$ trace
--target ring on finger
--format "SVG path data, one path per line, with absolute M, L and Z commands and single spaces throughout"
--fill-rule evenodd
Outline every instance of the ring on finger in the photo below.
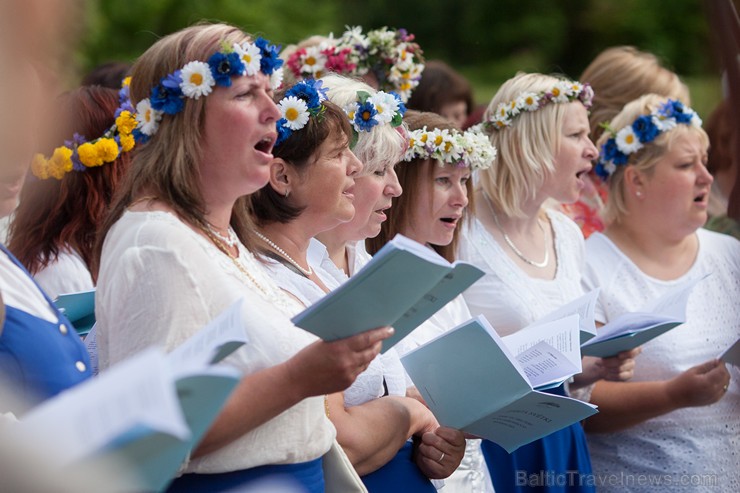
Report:
M 442 454 L 440 458 L 439 458 L 437 462 L 441 463 L 444 458 L 446 454 L 443 451 Z

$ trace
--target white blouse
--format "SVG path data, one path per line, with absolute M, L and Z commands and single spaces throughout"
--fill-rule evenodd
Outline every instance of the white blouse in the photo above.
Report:
M 393 348 L 375 357 L 366 370 L 360 374 L 352 385 L 344 391 L 344 402 L 347 407 L 355 406 L 384 396 L 387 388 L 388 395 L 406 396 L 406 384 L 405 373 L 395 348 Z M 273 259 L 267 259 L 268 270 L 278 285 L 308 306 L 320 300 L 326 293 L 311 280 L 287 267 L 283 264 Z M 310 253 L 308 257 L 309 264 L 324 284 L 331 290 L 335 289 L 348 279 L 344 273 L 331 262 L 324 246 L 318 240 L 312 239 Z M 362 248 L 364 258 L 372 258 Z M 327 272 L 323 267 L 332 268 L 332 273 Z M 289 317 L 295 315 L 300 309 L 294 313 L 288 313 Z M 352 257 L 358 258 L 356 254 Z M 357 251 L 356 247 L 352 249 Z
M 95 287 L 90 273 L 81 256 L 71 248 L 67 247 L 60 251 L 56 260 L 51 263 L 34 275 L 34 278 L 51 299 L 57 298 L 60 294 L 64 294 L 91 290 Z
M 470 227 L 463 230 L 459 259 L 472 263 L 484 271 L 485 275 L 462 294 L 473 316 L 483 314 L 502 337 L 514 333 L 580 296 L 584 293 L 581 282 L 585 259 L 584 239 L 578 226 L 564 214 L 548 209 L 547 214 L 554 233 L 557 268 L 554 280 L 532 278 L 518 267 L 480 222 L 475 218 Z
M 657 298 L 673 286 L 711 274 L 695 286 L 688 300 L 686 322 L 642 346 L 642 354 L 637 358 L 633 381 L 649 381 L 669 379 L 694 366 L 715 358 L 740 336 L 740 242 L 729 236 L 700 229 L 697 233 L 699 241 L 699 251 L 693 266 L 680 278 L 669 281 L 658 280 L 645 274 L 603 234 L 595 233 L 586 241 L 587 265 L 584 281 L 586 288 L 602 287 L 595 313 L 598 321 L 607 322 L 626 312 L 639 310 L 649 301 Z M 651 419 L 620 432 L 588 435 L 594 473 L 598 475 L 640 475 L 671 476 L 671 491 L 740 491 L 740 369 L 728 365 L 732 378 L 727 392 L 718 402 L 709 406 L 683 408 Z M 630 491 L 651 492 L 656 490 L 654 486 L 634 484 L 627 489 L 621 482 L 619 487 L 603 486 L 603 491 Z
M 181 344 L 240 297 L 244 297 L 243 314 L 249 342 L 223 361 L 248 374 L 282 363 L 316 340 L 315 336 L 295 327 L 283 313 L 299 305 L 272 282 L 261 263 L 240 243 L 238 260 L 249 274 L 250 279 L 212 243 L 168 212 L 137 212 L 127 211 L 109 231 L 104 244 L 96 300 L 100 365 L 102 370 L 149 346 L 156 345 L 170 351 Z M 335 436 L 333 425 L 325 416 L 323 395 L 302 401 L 219 450 L 190 462 L 186 472 L 216 473 L 240 470 L 267 464 L 300 463 L 318 458 L 328 451 Z
M 39 289 L 29 276 L 16 265 L 5 252 L 0 251 L 0 292 L 2 292 L 3 303 L 46 321 L 56 324 L 59 319 Z

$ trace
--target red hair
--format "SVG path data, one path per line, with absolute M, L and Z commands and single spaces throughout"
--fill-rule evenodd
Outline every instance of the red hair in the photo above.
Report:
M 35 274 L 57 259 L 59 252 L 69 247 L 80 255 L 89 269 L 96 235 L 109 207 L 114 191 L 130 162 L 129 153 L 124 153 L 114 162 L 80 172 L 70 171 L 60 181 L 53 178 L 40 180 L 29 174 L 20 196 L 20 203 L 10 227 L 10 240 L 8 247 L 31 274 Z M 118 91 L 97 86 L 82 87 L 59 97 L 60 126 L 57 136 L 58 140 L 42 152 L 47 156 L 66 139 L 70 139 L 76 133 L 90 140 L 100 137 L 115 121 L 114 114 L 118 106 Z

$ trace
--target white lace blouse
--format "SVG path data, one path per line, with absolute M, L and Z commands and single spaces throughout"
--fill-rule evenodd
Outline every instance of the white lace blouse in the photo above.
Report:
M 240 244 L 238 260 L 250 275 L 250 279 L 214 245 L 170 213 L 127 211 L 109 231 L 104 243 L 96 301 L 100 366 L 102 370 L 149 346 L 156 345 L 169 351 L 178 346 L 240 297 L 245 299 L 243 315 L 250 341 L 224 361 L 248 374 L 282 363 L 316 340 L 315 336 L 293 326 L 285 315 L 287 310 L 294 310 L 299 305 L 273 283 L 260 262 Z M 316 459 L 328 451 L 335 436 L 335 430 L 325 415 L 323 395 L 304 400 L 219 450 L 190 462 L 186 472 L 216 473 L 240 470 L 262 465 L 297 463 Z
M 645 344 L 638 358 L 633 381 L 648 381 L 669 379 L 692 367 L 716 357 L 740 336 L 740 242 L 729 236 L 700 229 L 697 233 L 699 241 L 699 250 L 695 263 L 686 274 L 672 281 L 662 281 L 646 275 L 604 235 L 596 233 L 587 240 L 587 268 L 584 278 L 586 288 L 601 287 L 596 313 L 597 320 L 607 322 L 628 311 L 636 311 L 675 285 L 711 274 L 695 286 L 688 301 L 686 323 Z M 656 477 L 669 477 L 671 491 L 740 491 L 740 370 L 728 365 L 731 376 L 729 389 L 719 402 L 709 406 L 684 408 L 646 421 L 621 432 L 588 435 L 594 473 L 598 475 L 652 475 Z M 603 486 L 603 491 L 656 492 L 655 485 L 626 485 L 620 482 L 618 487 Z

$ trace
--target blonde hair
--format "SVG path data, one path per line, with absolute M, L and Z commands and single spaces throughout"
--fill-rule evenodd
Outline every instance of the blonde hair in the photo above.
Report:
M 202 157 L 201 141 L 205 117 L 205 97 L 196 99 L 185 98 L 183 111 L 173 115 L 163 115 L 158 130 L 147 143 L 137 147 L 132 164 L 113 201 L 110 212 L 98 235 L 92 270 L 97 268 L 105 235 L 135 197 L 144 194 L 154 196 L 171 207 L 181 219 L 195 226 L 206 226 L 204 200 L 200 188 L 199 167 Z M 141 100 L 150 97 L 151 90 L 164 77 L 194 60 L 205 61 L 220 49 L 222 41 L 231 44 L 252 40 L 250 36 L 234 26 L 223 24 L 197 24 L 161 38 L 136 61 L 131 71 L 132 79 L 130 87 L 131 102 L 135 105 Z M 241 197 L 237 202 L 232 213 L 231 225 L 244 244 L 251 249 L 254 243 L 251 237 L 252 224 L 247 211 L 247 197 Z
M 664 67 L 654 54 L 641 51 L 631 46 L 615 46 L 602 51 L 588 66 L 579 78 L 582 83 L 590 83 L 595 93 L 589 117 L 592 141 L 596 141 L 604 131 L 600 124 L 609 121 L 622 110 L 625 104 L 636 99 L 645 94 L 652 93 L 679 100 L 686 105 L 690 105 L 689 92 L 687 87 L 674 72 Z
M 405 125 L 395 128 L 388 124 L 381 124 L 372 128 L 370 132 L 360 131 L 357 142 L 352 151 L 364 165 L 362 175 L 368 175 L 393 165 L 401 160 L 408 145 Z M 325 87 L 328 91 L 328 99 L 343 109 L 357 100 L 357 91 L 364 91 L 372 95 L 378 92 L 367 84 L 358 80 L 334 74 L 330 74 L 321 78 Z
M 609 177 L 608 181 L 609 193 L 607 202 L 602 214 L 605 224 L 618 223 L 627 215 L 625 182 L 624 173 L 627 166 L 631 166 L 636 170 L 650 176 L 654 171 L 655 166 L 672 147 L 674 143 L 679 137 L 689 134 L 698 135 L 705 149 L 709 146 L 709 139 L 707 133 L 701 128 L 686 124 L 678 124 L 673 129 L 659 134 L 652 142 L 644 143 L 641 149 L 629 155 L 627 164 L 617 166 L 615 171 Z M 610 124 L 611 128 L 617 131 L 630 125 L 639 117 L 643 115 L 649 115 L 670 99 L 656 94 L 646 94 L 624 106 L 623 110 L 614 117 Z M 599 148 L 613 135 L 604 132 L 596 143 Z
M 498 150 L 497 159 L 490 168 L 479 171 L 479 188 L 489 196 L 495 208 L 510 217 L 525 217 L 522 206 L 526 201 L 534 198 L 548 175 L 554 171 L 553 161 L 561 142 L 561 134 L 566 104 L 552 103 L 532 112 L 525 111 L 518 115 L 511 126 L 491 131 L 490 141 Z M 494 115 L 499 104 L 512 101 L 525 92 L 539 93 L 550 90 L 554 84 L 562 80 L 553 76 L 534 73 L 519 73 L 502 85 L 489 104 L 484 115 L 484 122 Z

